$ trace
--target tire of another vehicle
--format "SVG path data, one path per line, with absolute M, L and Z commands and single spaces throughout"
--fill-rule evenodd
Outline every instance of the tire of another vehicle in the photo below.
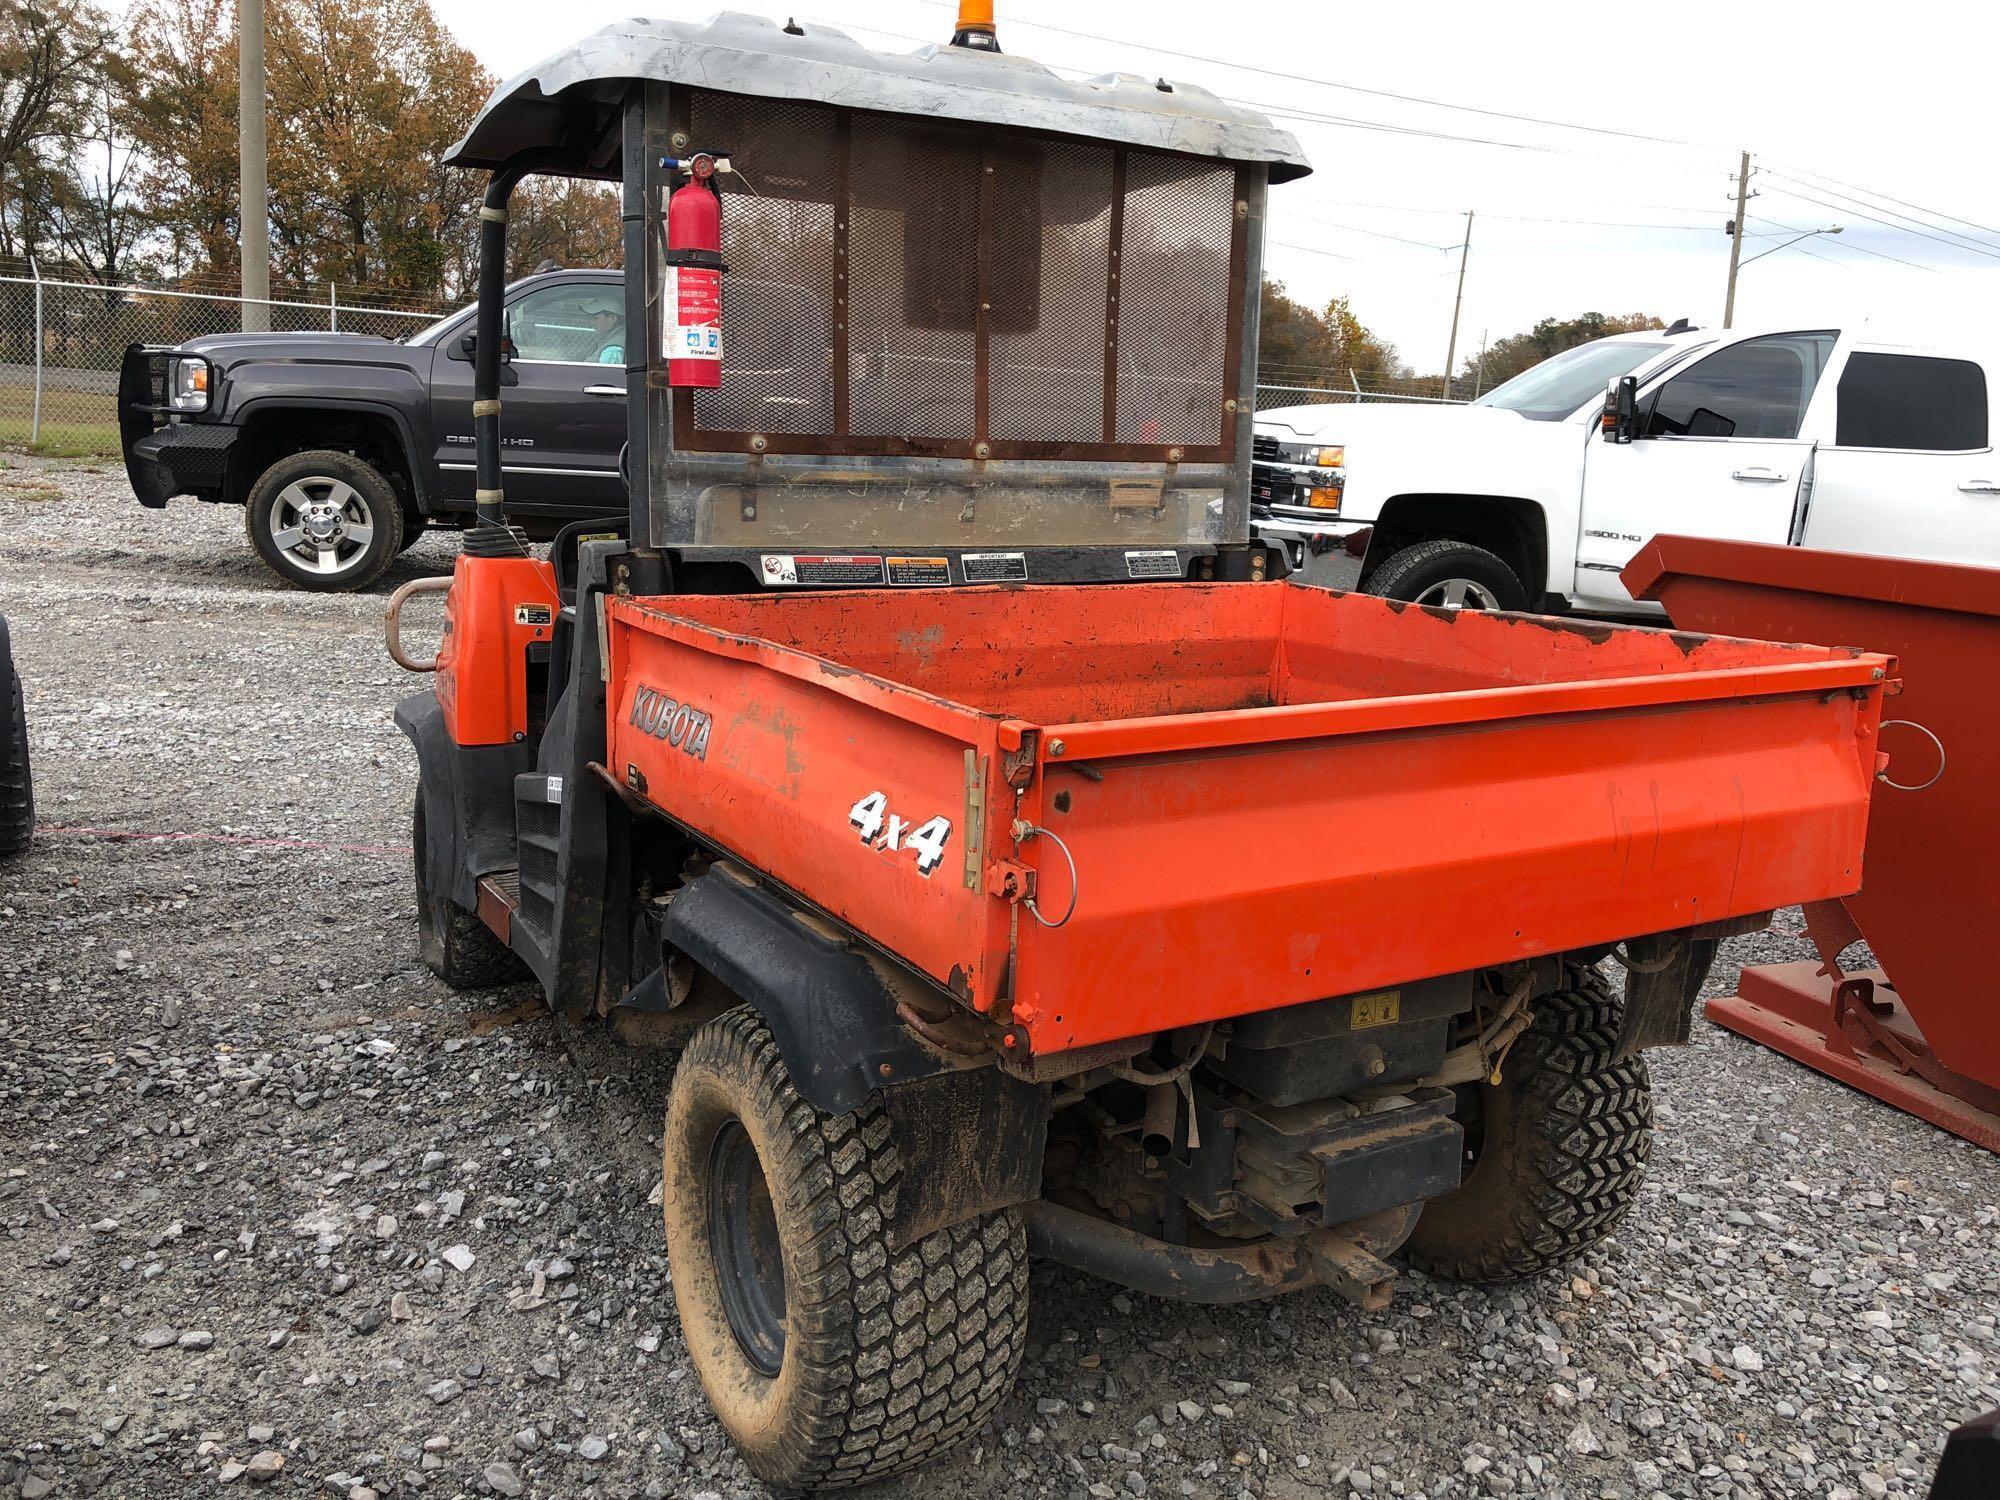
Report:
M 366 587 L 380 577 L 404 546 L 403 506 L 388 479 L 371 465 L 351 454 L 332 450 L 309 450 L 279 458 L 252 485 L 245 507 L 246 533 L 259 558 L 279 577 L 300 588 L 315 591 L 351 591 Z M 308 540 L 308 525 L 336 527 L 323 548 Z M 321 511 L 309 523 L 305 513 L 311 508 Z
M 918 1465 L 978 1429 L 1011 1388 L 1021 1359 L 1027 1329 L 1028 1267 L 1024 1226 L 1017 1210 L 1005 1208 L 934 1232 L 901 1250 L 891 1249 L 887 1228 L 900 1191 L 924 1191 L 928 1184 L 904 1181 L 889 1119 L 875 1099 L 839 1116 L 820 1111 L 796 1093 L 765 1022 L 742 1005 L 696 1031 L 677 1066 L 667 1105 L 663 1150 L 665 1228 L 677 1307 L 693 1364 L 723 1428 L 758 1478 L 783 1489 L 832 1489 L 870 1482 Z
M 1488 608 L 1521 612 L 1529 607 L 1528 591 L 1520 578 L 1498 555 L 1468 543 L 1442 539 L 1415 544 L 1393 553 L 1372 572 L 1365 591 L 1382 597 L 1436 606 Z
M 5 680 L 4 690 L 11 696 L 11 730 L 6 745 L 0 745 L 0 856 L 17 854 L 26 850 L 31 840 L 35 816 L 22 684 L 10 658 L 0 652 L 0 674 Z
M 419 919 L 420 953 L 424 963 L 453 990 L 491 989 L 526 976 L 526 965 L 474 914 L 457 905 L 446 892 L 431 892 L 426 872 L 427 828 L 425 797 L 420 787 L 415 798 L 412 825 L 415 885 Z
M 1652 1129 L 1650 1083 L 1643 1058 L 1612 1062 L 1621 1004 L 1596 971 L 1572 966 L 1567 989 L 1535 1000 L 1532 1023 L 1505 1058 L 1501 1083 L 1462 1085 L 1460 1099 L 1477 1105 L 1460 1113 L 1468 1121 L 1471 1162 L 1462 1186 L 1426 1205 L 1405 1249 L 1410 1262 L 1430 1274 L 1465 1281 L 1502 1282 L 1531 1277 L 1567 1263 L 1605 1238 L 1631 1209 L 1643 1177 Z

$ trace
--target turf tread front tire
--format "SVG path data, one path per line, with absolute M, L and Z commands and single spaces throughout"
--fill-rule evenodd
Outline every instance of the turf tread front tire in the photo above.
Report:
M 4 653 L 0 653 L 0 671 L 5 671 L 5 690 L 11 698 L 11 730 L 6 744 L 0 746 L 0 855 L 18 854 L 29 848 L 34 822 L 34 808 L 23 690 L 18 673 Z
M 1014 1208 L 992 1212 L 934 1232 L 901 1250 L 891 1249 L 888 1228 L 904 1183 L 891 1121 L 875 1099 L 837 1116 L 821 1111 L 796 1093 L 765 1021 L 745 1005 L 714 1019 L 694 1034 L 676 1069 L 664 1140 L 666 1228 L 677 1303 L 693 1363 L 722 1426 L 757 1477 L 782 1488 L 831 1489 L 872 1482 L 919 1465 L 978 1429 L 1012 1387 L 1027 1330 L 1028 1264 L 1023 1221 Z M 722 1312 L 707 1227 L 709 1184 L 701 1169 L 719 1124 L 733 1116 L 750 1133 L 766 1178 L 783 1248 L 786 1297 L 784 1354 L 776 1376 L 758 1374 L 739 1349 Z
M 1534 1001 L 1533 1022 L 1506 1058 L 1501 1085 L 1479 1085 L 1485 1129 L 1479 1153 L 1461 1187 L 1426 1206 L 1406 1249 L 1411 1263 L 1428 1273 L 1455 1280 L 1501 1282 L 1529 1278 L 1568 1263 L 1603 1240 L 1630 1211 L 1644 1176 L 1653 1122 L 1649 1077 L 1642 1057 L 1613 1061 L 1622 1003 L 1597 971 L 1573 965 L 1566 973 L 1567 988 Z

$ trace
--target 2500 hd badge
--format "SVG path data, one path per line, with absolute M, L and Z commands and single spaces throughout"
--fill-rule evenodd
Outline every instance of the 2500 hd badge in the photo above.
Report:
M 635 687 L 629 722 L 634 727 L 700 760 L 705 760 L 712 723 L 711 714 L 644 685 Z

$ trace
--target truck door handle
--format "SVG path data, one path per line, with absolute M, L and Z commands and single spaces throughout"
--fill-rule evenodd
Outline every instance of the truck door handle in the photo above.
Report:
M 592 385 L 584 387 L 584 393 L 596 396 L 604 396 L 625 397 L 629 394 L 626 387 L 607 385 Z
M 1767 483 L 1782 482 L 1787 478 L 1787 474 L 1761 466 L 1755 466 L 1733 471 L 1732 478 L 1739 481 Z
M 1959 485 L 1958 489 L 1962 492 L 1973 494 L 2000 494 L 2000 484 L 1986 479 L 1973 479 Z

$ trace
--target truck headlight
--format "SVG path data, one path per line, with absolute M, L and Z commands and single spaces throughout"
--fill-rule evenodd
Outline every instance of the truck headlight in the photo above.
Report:
M 1282 451 L 1284 460 L 1289 463 L 1302 466 L 1326 468 L 1344 468 L 1344 445 L 1294 444 L 1285 446 Z
M 206 411 L 210 404 L 213 368 L 206 359 L 198 356 L 174 358 L 169 371 L 168 406 L 176 412 Z

